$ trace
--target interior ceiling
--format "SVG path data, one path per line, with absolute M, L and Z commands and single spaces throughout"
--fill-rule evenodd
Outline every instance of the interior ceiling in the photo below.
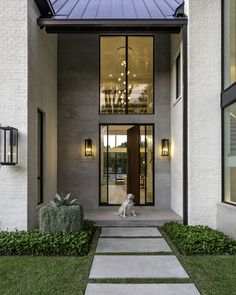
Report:
M 110 133 L 110 132 L 115 131 L 126 131 L 134 126 L 135 125 L 109 125 L 109 135 Z
M 135 126 L 136 125 L 109 125 L 109 135 L 127 135 L 127 130 Z M 140 133 L 143 134 L 144 134 L 145 130 L 145 127 L 140 125 Z

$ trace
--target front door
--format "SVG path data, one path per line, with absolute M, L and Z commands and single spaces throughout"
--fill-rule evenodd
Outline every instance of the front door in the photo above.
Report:
M 136 205 L 140 205 L 140 126 L 137 125 L 127 130 L 127 193 L 129 193 L 133 194 L 135 198 L 134 201 Z
M 137 205 L 148 205 L 150 206 L 154 204 L 154 195 L 153 191 L 154 185 L 153 178 L 154 165 L 154 146 L 153 125 L 149 124 L 120 124 L 115 125 L 103 124 L 100 127 L 100 205 L 120 205 L 129 193 L 133 194 L 135 198 L 134 202 Z

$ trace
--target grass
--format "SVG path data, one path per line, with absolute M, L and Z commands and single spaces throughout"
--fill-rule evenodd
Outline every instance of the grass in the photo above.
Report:
M 192 280 L 200 290 L 202 295 L 236 295 L 236 284 L 235 280 L 236 276 L 236 256 L 182 256 L 181 261 L 185 267 L 192 279 Z
M 0 291 L 1 295 L 52 295 L 68 295 L 82 295 L 84 293 L 88 279 L 90 269 L 93 259 L 99 233 L 98 229 L 94 236 L 89 254 L 83 257 L 23 257 L 16 256 L 0 257 Z M 187 271 L 192 280 L 164 279 L 135 279 L 113 280 L 99 280 L 100 283 L 186 283 L 193 282 L 199 289 L 202 295 L 236 295 L 236 286 L 235 282 L 236 274 L 236 255 L 230 256 L 187 256 L 180 254 L 177 249 L 166 234 L 161 230 L 162 234 L 166 239 L 173 251 Z M 97 280 L 90 280 L 90 282 L 97 282 Z
M 202 295 L 236 295 L 236 285 L 235 281 L 236 275 L 236 255 L 228 256 L 229 255 L 207 256 L 188 256 L 180 254 L 179 252 L 166 233 L 161 230 L 163 236 L 167 241 L 175 254 L 186 270 L 191 278 L 192 281 L 197 287 L 200 291 Z
M 4 256 L 0 257 L 0 291 L 1 295 L 36 295 L 34 294 L 41 295 L 59 295 L 63 294 L 74 295 L 83 295 L 86 287 L 87 281 L 95 250 L 99 233 L 98 229 L 94 236 L 89 254 L 83 257 L 46 257 L 12 256 L 8 257 Z
M 181 278 L 157 278 L 120 278 L 116 279 L 110 278 L 112 279 L 91 279 L 90 278 L 89 283 L 100 283 L 107 284 L 105 283 L 112 284 L 179 284 L 192 283 L 191 279 L 185 278 L 187 279 Z

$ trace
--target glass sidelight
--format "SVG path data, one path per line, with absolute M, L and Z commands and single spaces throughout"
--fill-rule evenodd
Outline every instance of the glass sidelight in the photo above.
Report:
M 154 160 L 153 141 L 153 125 L 101 125 L 100 128 L 100 204 L 105 205 L 119 205 L 128 193 L 135 194 L 135 205 L 153 205 L 154 201 L 153 190 L 154 185 L 153 176 L 153 164 Z

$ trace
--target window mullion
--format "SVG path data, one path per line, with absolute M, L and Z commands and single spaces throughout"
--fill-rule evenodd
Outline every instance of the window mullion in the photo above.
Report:
M 126 86 L 125 84 L 126 88 L 125 98 L 126 106 L 126 114 L 128 114 L 128 36 L 126 36 L 126 68 L 125 66 L 126 71 L 125 76 L 126 74 Z

